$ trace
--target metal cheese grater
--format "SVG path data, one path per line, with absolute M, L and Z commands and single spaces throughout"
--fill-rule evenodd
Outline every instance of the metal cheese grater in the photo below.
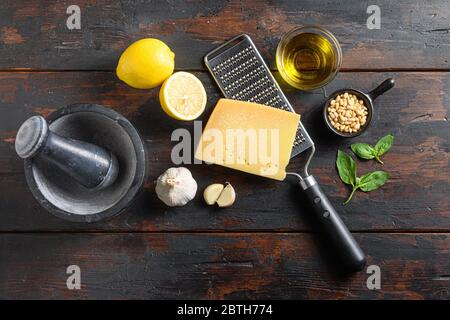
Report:
M 234 38 L 209 53 L 205 57 L 205 63 L 226 98 L 259 103 L 289 111 L 295 112 L 276 82 L 271 73 L 249 36 L 244 34 Z M 330 244 L 339 253 L 343 267 L 349 271 L 361 270 L 366 262 L 366 257 L 313 176 L 308 173 L 308 166 L 315 150 L 313 142 L 300 121 L 296 137 L 291 154 L 291 158 L 308 149 L 309 154 L 301 174 L 295 173 L 286 173 L 295 176 L 299 179 L 299 185 L 311 204 L 314 212 L 324 231 L 329 236 Z
M 210 52 L 205 57 L 205 63 L 225 97 L 231 99 L 240 100 L 258 103 L 292 112 L 295 112 L 283 93 L 249 36 L 244 34 L 236 37 Z M 300 122 L 294 142 L 291 158 L 308 149 L 314 146 L 313 142 L 306 131 L 301 122 Z

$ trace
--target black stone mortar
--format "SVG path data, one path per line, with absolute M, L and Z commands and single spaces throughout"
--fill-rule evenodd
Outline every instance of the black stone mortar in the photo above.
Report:
M 46 118 L 50 130 L 61 136 L 91 143 L 109 150 L 116 156 L 119 164 L 119 172 L 117 178 L 113 184 L 101 190 L 87 189 L 50 164 L 39 161 L 33 161 L 33 158 L 24 160 L 25 175 L 30 189 L 34 196 L 43 207 L 56 216 L 67 220 L 79 222 L 94 222 L 112 217 L 127 208 L 142 189 L 147 174 L 146 165 L 146 154 L 143 142 L 137 131 L 127 119 L 115 111 L 99 105 L 91 104 L 73 104 L 62 108 L 52 113 Z

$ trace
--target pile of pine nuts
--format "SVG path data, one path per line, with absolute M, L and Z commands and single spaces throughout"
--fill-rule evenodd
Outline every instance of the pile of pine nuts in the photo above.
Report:
M 339 95 L 331 101 L 327 111 L 328 118 L 332 126 L 338 131 L 346 133 L 357 133 L 366 122 L 368 113 L 367 108 L 364 104 L 363 100 L 358 100 L 356 95 L 346 92 Z

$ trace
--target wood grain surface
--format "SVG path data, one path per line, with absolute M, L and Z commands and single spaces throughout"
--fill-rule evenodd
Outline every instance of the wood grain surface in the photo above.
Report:
M 143 1 L 77 0 L 81 12 L 81 30 L 68 30 L 66 24 L 68 3 L 59 1 L 30 1 L 2 0 L 0 6 L 0 67 L 5 69 L 16 68 L 107 70 L 114 70 L 120 53 L 132 42 L 143 37 L 156 37 L 166 41 L 176 54 L 176 68 L 203 70 L 202 60 L 204 55 L 223 41 L 240 33 L 247 33 L 251 35 L 267 60 L 272 63 L 276 46 L 282 34 L 299 25 L 318 24 L 330 29 L 341 43 L 344 55 L 344 68 L 356 69 L 450 69 L 449 45 L 449 28 L 450 9 L 447 0 L 417 1 L 406 0 L 396 1 L 383 0 L 375 2 L 381 9 L 382 29 L 370 31 L 366 26 L 368 3 L 359 1 L 335 1 L 319 2 L 315 0 L 299 1 L 290 0 L 274 1 L 264 0 L 242 1 L 238 0 L 224 1 L 209 0 L 201 1 Z
M 381 30 L 368 30 L 366 25 L 368 3 L 357 1 L 277 1 L 263 0 L 241 1 L 140 1 L 78 0 L 81 11 L 81 30 L 68 30 L 66 24 L 68 3 L 60 1 L 19 1 L 5 0 L 0 2 L 0 298 L 75 299 L 230 299 L 234 298 L 301 299 L 450 299 L 450 128 L 448 120 L 450 109 L 450 34 L 449 30 L 450 4 L 446 0 L 423 1 L 376 1 L 381 9 Z M 176 69 L 194 72 L 205 85 L 208 96 L 207 110 L 200 120 L 207 120 L 220 93 L 202 64 L 203 56 L 225 40 L 240 33 L 247 33 L 253 38 L 316 144 L 317 152 L 310 169 L 347 225 L 368 255 L 368 263 L 380 266 L 382 274 L 381 290 L 367 290 L 365 271 L 349 276 L 339 275 L 331 252 L 318 234 L 307 205 L 294 181 L 277 182 L 212 165 L 188 165 L 200 187 L 195 200 L 181 208 L 167 208 L 154 194 L 154 179 L 171 165 L 172 131 L 181 127 L 193 132 L 193 123 L 176 121 L 166 116 L 159 106 L 158 89 L 138 90 L 130 88 L 116 78 L 114 70 L 121 52 L 132 42 L 143 37 L 157 37 L 166 42 L 176 54 Z M 14 138 L 20 124 L 30 116 L 38 114 L 45 116 L 66 105 L 79 102 L 103 104 L 125 115 L 139 130 L 147 146 L 149 174 L 144 192 L 126 212 L 108 221 L 94 224 L 69 223 L 52 216 L 39 205 L 28 189 L 23 172 L 23 163 L 14 152 Z M 300 92 L 286 86 L 275 71 L 274 52 L 281 35 L 293 27 L 307 24 L 318 24 L 330 29 L 341 43 L 344 55 L 342 72 L 323 90 Z M 395 88 L 376 100 L 373 126 L 360 137 L 350 140 L 335 139 L 326 132 L 320 113 L 326 95 L 338 89 L 350 87 L 368 92 L 389 76 L 396 80 Z M 384 156 L 385 164 L 382 169 L 390 173 L 391 179 L 381 189 L 368 193 L 358 192 L 347 206 L 342 205 L 349 191 L 336 174 L 335 159 L 338 148 L 350 152 L 349 145 L 355 142 L 374 143 L 386 133 L 394 133 L 395 141 L 392 150 Z M 219 210 L 204 205 L 200 192 L 210 183 L 231 181 L 239 194 L 236 203 L 230 208 Z M 66 267 L 72 264 L 80 265 L 82 272 L 82 290 L 69 291 L 66 286 Z M 357 160 L 359 174 L 382 168 L 377 162 Z M 291 171 L 301 171 L 303 160 L 300 155 L 288 166 Z
M 126 298 L 143 299 L 259 299 L 370 299 L 374 298 L 393 299 L 450 299 L 449 282 L 450 254 L 448 250 L 449 234 L 418 235 L 410 234 L 358 234 L 357 239 L 366 250 L 369 257 L 369 264 L 377 264 L 382 269 L 381 290 L 368 290 L 366 284 L 368 275 L 364 272 L 345 277 L 334 272 L 333 264 L 328 263 L 329 253 L 320 249 L 313 236 L 306 234 L 243 234 L 237 233 L 223 234 L 211 233 L 207 234 L 34 234 L 23 235 L 5 234 L 0 236 L 0 247 L 9 253 L 0 265 L 0 298 L 9 298 L 122 299 Z M 75 264 L 81 268 L 81 290 L 66 290 L 66 267 Z

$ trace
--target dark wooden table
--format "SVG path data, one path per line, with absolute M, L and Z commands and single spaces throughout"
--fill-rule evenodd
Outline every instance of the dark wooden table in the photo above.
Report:
M 363 299 L 450 299 L 450 128 L 448 120 L 450 105 L 450 6 L 447 0 L 421 1 L 376 1 L 381 9 L 381 29 L 369 30 L 366 26 L 368 2 L 360 1 L 166 1 L 71 1 L 81 7 L 81 30 L 67 30 L 67 2 L 2 0 L 0 9 L 0 298 L 136 298 L 141 299 L 190 298 Z M 345 278 L 338 275 L 308 218 L 310 213 L 294 184 L 270 181 L 217 166 L 189 165 L 200 187 L 197 198 L 185 207 L 170 209 L 156 198 L 153 180 L 170 165 L 171 133 L 177 127 L 192 129 L 192 124 L 172 120 L 162 112 L 157 98 L 158 90 L 135 90 L 118 81 L 114 71 L 119 55 L 131 42 L 144 37 L 156 37 L 165 41 L 176 54 L 176 69 L 194 72 L 207 87 L 209 112 L 220 95 L 202 63 L 203 55 L 227 39 L 239 33 L 249 33 L 274 71 L 274 51 L 280 36 L 293 27 L 306 24 L 321 24 L 334 33 L 342 45 L 344 57 L 342 70 L 326 91 L 350 86 L 367 91 L 389 76 L 396 79 L 395 89 L 376 100 L 374 125 L 358 139 L 341 141 L 325 136 L 317 113 L 324 101 L 323 92 L 304 93 L 283 87 L 317 145 L 317 154 L 310 168 L 368 255 L 368 265 L 378 265 L 381 270 L 381 290 L 369 290 L 365 284 L 369 275 L 364 271 Z M 76 102 L 98 103 L 111 107 L 129 118 L 137 127 L 145 140 L 149 156 L 149 176 L 144 193 L 128 211 L 107 222 L 92 224 L 69 223 L 54 217 L 39 206 L 28 189 L 23 172 L 23 164 L 14 151 L 14 138 L 19 125 L 32 114 L 46 115 L 63 106 Z M 334 166 L 337 149 L 347 150 L 354 140 L 375 143 L 378 138 L 390 132 L 395 135 L 395 145 L 385 157 L 384 169 L 391 174 L 391 179 L 382 189 L 366 194 L 359 192 L 348 206 L 340 205 L 350 190 L 340 182 Z M 234 184 L 239 198 L 233 207 L 218 211 L 204 205 L 200 192 L 209 183 L 227 180 Z M 81 267 L 81 290 L 68 290 L 66 269 L 70 264 Z M 360 172 L 380 169 L 377 163 L 358 161 Z M 293 161 L 290 168 L 300 170 L 299 162 Z

